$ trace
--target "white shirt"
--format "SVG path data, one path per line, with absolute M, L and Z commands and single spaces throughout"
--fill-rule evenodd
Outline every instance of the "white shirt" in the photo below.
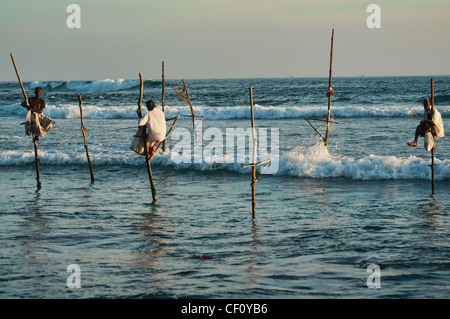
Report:
M 139 123 L 139 126 L 146 126 L 147 130 L 147 139 L 149 143 L 155 142 L 161 142 L 165 139 L 166 131 L 166 121 L 164 115 L 162 111 L 156 108 L 152 110 L 147 112 L 145 116 L 141 120 Z

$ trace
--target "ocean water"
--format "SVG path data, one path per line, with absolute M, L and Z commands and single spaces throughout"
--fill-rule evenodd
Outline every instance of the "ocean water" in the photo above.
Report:
M 138 121 L 139 80 L 52 81 L 23 83 L 30 98 L 35 87 L 42 87 L 47 106 L 44 113 L 57 122 L 50 132 L 38 142 L 42 189 L 36 190 L 34 151 L 31 137 L 24 134 L 25 109 L 19 105 L 24 98 L 17 82 L 0 82 L 0 241 L 0 298 L 206 298 L 210 299 L 233 298 L 295 299 L 314 298 L 448 298 L 450 294 L 450 224 L 450 144 L 447 136 L 436 143 L 435 194 L 431 195 L 431 155 L 424 149 L 422 137 L 417 148 L 407 146 L 419 121 L 402 101 L 421 117 L 423 113 L 422 100 L 430 96 L 430 77 L 338 77 L 333 79 L 332 118 L 328 149 L 304 118 L 326 119 L 328 78 L 244 79 L 185 79 L 195 114 L 205 116 L 197 128 L 201 140 L 195 142 L 191 118 L 181 116 L 168 138 L 166 152 L 159 152 L 151 162 L 158 200 L 154 205 L 144 159 L 129 149 Z M 256 218 L 252 219 L 251 196 L 251 169 L 242 167 L 252 161 L 251 148 L 249 86 L 253 88 L 255 123 L 259 141 L 258 160 L 272 159 L 272 163 L 256 183 Z M 181 79 L 166 80 L 165 96 L 166 118 L 190 114 L 189 107 L 176 96 L 172 87 L 183 88 Z M 435 81 L 435 107 L 441 112 L 446 129 L 450 115 L 450 76 L 436 76 Z M 90 156 L 94 167 L 95 182 L 91 183 L 81 131 L 77 92 L 83 96 L 83 113 Z M 152 99 L 161 107 L 161 80 L 147 79 L 144 84 L 144 101 Z M 79 266 L 80 288 L 68 288 L 68 265 Z M 324 134 L 323 122 L 313 121 L 319 131 Z M 379 271 L 373 274 L 369 265 L 378 265 Z M 230 138 L 230 131 L 244 137 Z M 372 286 L 376 274 L 379 286 Z

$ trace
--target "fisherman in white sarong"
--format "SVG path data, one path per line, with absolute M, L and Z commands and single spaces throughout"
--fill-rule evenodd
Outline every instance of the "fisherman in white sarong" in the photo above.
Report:
M 165 139 L 166 135 L 166 122 L 164 114 L 161 110 L 157 109 L 155 104 L 153 100 L 148 100 L 146 104 L 148 111 L 139 123 L 139 128 L 146 130 L 145 136 L 147 137 L 147 141 L 149 148 L 149 158 L 151 159 L 156 151 L 157 145 Z
M 30 98 L 20 104 L 28 110 L 26 118 L 25 127 L 25 133 L 28 135 L 33 135 L 33 140 L 39 140 L 38 137 L 43 137 L 52 127 L 56 121 L 42 114 L 46 104 L 44 100 L 40 98 L 42 94 L 42 89 L 39 87 L 35 87 L 35 98 Z
M 424 137 L 427 132 L 430 132 L 434 138 L 436 140 L 445 136 L 443 123 L 441 115 L 435 107 L 432 111 L 430 100 L 426 98 L 423 103 L 424 109 L 424 115 L 423 119 L 417 127 L 415 134 L 415 138 L 413 142 L 409 142 L 408 145 L 416 147 L 419 136 Z M 432 149 L 435 149 L 434 144 Z

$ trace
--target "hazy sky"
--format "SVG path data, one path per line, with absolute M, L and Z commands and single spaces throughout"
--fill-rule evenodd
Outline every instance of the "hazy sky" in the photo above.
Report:
M 23 81 L 42 80 L 60 80 L 135 79 L 142 70 L 145 79 L 161 79 L 161 61 L 166 63 L 166 79 L 269 77 L 295 77 L 328 76 L 331 29 L 335 28 L 333 76 L 420 75 L 450 75 L 450 0 L 382 0 L 378 1 L 348 0 L 100 0 L 41 0 L 15 0 L 0 2 L 0 81 L 8 81 L 17 79 L 8 53 L 13 52 Z M 369 15 L 365 10 L 373 2 L 381 7 L 381 29 L 369 29 L 365 23 Z M 81 7 L 81 29 L 69 29 L 65 22 L 70 15 L 65 9 L 73 2 Z

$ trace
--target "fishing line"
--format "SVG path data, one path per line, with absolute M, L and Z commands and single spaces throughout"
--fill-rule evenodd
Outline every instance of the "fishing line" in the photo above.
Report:
M 422 118 L 421 118 L 408 106 L 404 103 L 402 99 L 398 97 L 403 104 L 417 117 L 422 121 Z

